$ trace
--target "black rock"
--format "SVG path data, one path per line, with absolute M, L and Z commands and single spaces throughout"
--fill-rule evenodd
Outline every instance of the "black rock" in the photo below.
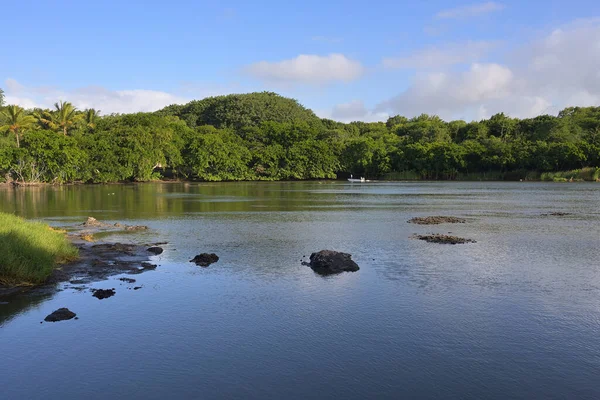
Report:
M 147 251 L 148 251 L 156 255 L 158 255 L 162 253 L 163 251 L 164 250 L 160 247 L 155 246 L 147 249 Z
M 68 309 L 69 308 L 60 308 L 47 316 L 44 320 L 48 322 L 55 322 L 59 321 L 68 320 L 76 317 L 76 314 Z
M 112 289 L 93 289 L 93 296 L 101 300 L 107 298 L 111 297 L 115 295 L 115 290 L 114 288 Z
M 197 255 L 189 262 L 194 262 L 195 264 L 199 266 L 206 267 L 213 263 L 218 262 L 219 258 L 216 254 L 212 253 L 204 253 Z
M 127 283 L 135 283 L 136 281 L 135 279 L 124 277 L 120 278 L 119 279 L 119 280 Z
M 145 262 L 142 262 L 141 265 L 144 271 L 145 270 L 153 270 L 157 268 L 157 265 Z
M 360 269 L 358 265 L 351 259 L 351 255 L 347 253 L 333 251 L 331 250 L 323 250 L 311 254 L 309 266 L 317 273 L 323 275 L 327 275 L 340 273 L 346 271 L 354 272 Z

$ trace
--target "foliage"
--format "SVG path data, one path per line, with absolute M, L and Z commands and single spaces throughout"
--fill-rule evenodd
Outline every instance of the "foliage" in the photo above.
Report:
M 53 110 L 24 110 L 16 106 L 3 107 L 1 124 L 6 135 L 0 137 L 0 177 L 29 182 L 109 182 L 142 181 L 169 178 L 209 181 L 311 179 L 331 179 L 352 174 L 369 178 L 422 179 L 539 179 L 557 171 L 586 170 L 600 167 L 600 107 L 568 107 L 555 116 L 546 115 L 519 120 L 500 113 L 481 121 L 444 121 L 438 117 L 425 114 L 412 118 L 393 116 L 385 122 L 360 122 L 344 123 L 320 118 L 294 100 L 268 92 L 211 97 L 181 105 L 171 105 L 157 112 L 101 116 L 94 108 L 80 111 L 68 102 L 57 103 Z M 551 176 L 570 180 L 570 175 Z
M 17 147 L 20 147 L 20 140 L 24 132 L 32 127 L 35 121 L 34 117 L 26 114 L 24 109 L 15 105 L 11 105 L 0 111 L 0 131 L 8 131 L 15 135 Z
M 41 283 L 48 277 L 58 263 L 66 262 L 77 257 L 78 251 L 70 242 L 63 233 L 54 230 L 47 225 L 39 222 L 31 222 L 10 214 L 0 213 L 0 253 L 2 257 L 0 264 L 0 284 L 22 284 Z
M 206 98 L 202 100 L 196 100 L 182 106 L 178 105 L 169 106 L 156 113 L 160 115 L 170 115 L 177 116 L 183 120 L 192 128 L 205 125 L 210 125 L 220 128 L 240 128 L 259 125 L 263 122 L 270 121 L 288 123 L 301 121 L 310 122 L 320 125 L 320 121 L 311 110 L 306 109 L 295 100 L 283 97 L 275 93 L 267 92 L 262 93 L 236 94 Z

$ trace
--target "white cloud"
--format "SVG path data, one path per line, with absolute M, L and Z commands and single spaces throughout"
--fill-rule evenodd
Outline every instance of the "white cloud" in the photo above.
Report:
M 442 47 L 436 46 L 423 49 L 401 57 L 391 58 L 384 58 L 382 62 L 384 67 L 389 68 L 400 68 L 423 69 L 438 68 L 452 65 L 479 61 L 483 57 L 491 50 L 499 44 L 498 42 L 486 41 L 468 41 L 464 43 L 453 43 L 447 44 Z
M 467 18 L 474 17 L 499 11 L 503 10 L 505 7 L 503 4 L 492 1 L 488 2 L 463 6 L 445 10 L 439 12 L 434 16 L 438 19 L 454 19 Z
M 385 121 L 389 118 L 389 114 L 386 112 L 374 112 L 367 109 L 361 100 L 354 100 L 350 102 L 335 105 L 332 110 L 328 111 L 319 110 L 315 111 L 318 116 L 322 118 L 326 118 L 346 123 L 355 121 L 372 122 Z
M 358 79 L 364 72 L 364 68 L 360 62 L 349 59 L 342 54 L 331 54 L 327 56 L 309 55 L 300 55 L 294 58 L 277 62 L 271 62 L 263 61 L 250 65 L 246 68 L 246 72 L 258 79 L 269 82 L 289 84 L 303 83 L 306 84 L 321 84 L 335 82 L 349 82 Z
M 544 37 L 531 41 L 515 51 L 501 63 L 473 63 L 467 71 L 453 71 L 443 68 L 435 72 L 423 72 L 416 75 L 408 89 L 398 95 L 379 104 L 376 111 L 413 116 L 422 113 L 437 114 L 446 119 L 456 118 L 471 119 L 488 117 L 498 112 L 504 112 L 516 117 L 529 117 L 546 113 L 555 113 L 564 107 L 600 105 L 600 20 L 578 21 L 555 30 Z
M 68 101 L 74 104 L 79 109 L 93 108 L 101 110 L 102 114 L 119 113 L 128 113 L 144 111 L 154 111 L 171 104 L 188 102 L 193 98 L 201 98 L 211 95 L 223 94 L 227 91 L 209 90 L 195 90 L 195 96 L 189 97 L 161 91 L 137 89 L 131 90 L 111 90 L 98 86 L 90 86 L 69 90 L 45 86 L 25 86 L 13 79 L 5 80 L 6 104 L 16 104 L 28 108 L 40 107 L 45 108 L 50 108 L 60 100 Z

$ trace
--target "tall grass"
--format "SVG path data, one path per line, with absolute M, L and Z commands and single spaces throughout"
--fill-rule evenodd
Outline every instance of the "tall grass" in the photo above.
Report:
M 38 284 L 47 279 L 57 264 L 63 263 L 76 258 L 79 251 L 72 245 L 63 232 L 57 231 L 45 224 L 38 222 L 31 222 L 10 214 L 0 213 L 0 283 L 8 285 L 31 284 Z
M 568 171 L 554 172 L 550 172 L 542 173 L 541 178 L 542 181 L 553 181 L 557 182 L 576 181 L 600 181 L 600 168 L 588 167 L 590 168 L 585 168 Z

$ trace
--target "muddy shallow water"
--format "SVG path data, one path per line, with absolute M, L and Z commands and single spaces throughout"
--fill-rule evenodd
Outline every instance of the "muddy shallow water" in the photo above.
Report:
M 62 285 L 62 291 L 18 298 L 0 306 L 0 381 L 3 399 L 33 398 L 279 398 L 600 398 L 600 185 L 541 183 L 309 183 L 158 184 L 21 188 L 0 188 L 0 210 L 43 220 L 55 226 L 76 225 L 92 215 L 102 221 L 149 226 L 149 231 L 118 233 L 101 240 L 143 243 L 165 242 L 163 254 L 149 256 L 156 269 L 135 275 L 117 275 L 100 282 Z M 300 262 L 314 251 L 330 249 L 351 253 L 361 270 L 322 277 Z M 413 235 L 450 234 L 477 241 L 453 246 L 414 240 Z M 466 218 L 461 224 L 418 225 L 407 223 L 410 218 L 441 215 Z M 64 306 L 76 313 L 78 320 L 40 323 L 48 314 Z M 219 261 L 203 269 L 188 261 L 199 253 L 217 253 Z M 90 289 L 113 289 L 116 295 L 99 301 Z

